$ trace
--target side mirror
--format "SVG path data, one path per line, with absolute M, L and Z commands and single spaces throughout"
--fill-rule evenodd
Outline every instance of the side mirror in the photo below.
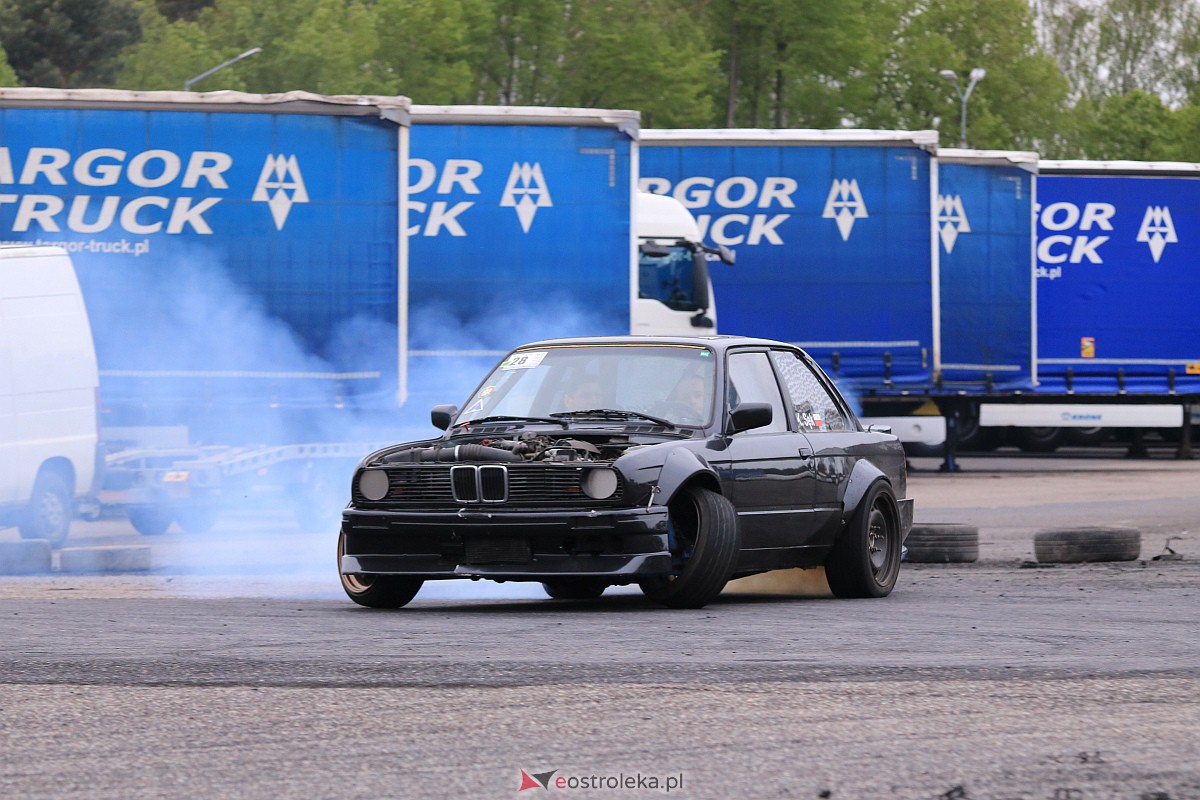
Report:
M 867 432 L 885 434 L 893 434 L 893 430 L 892 426 L 883 424 L 872 424 L 867 427 Z
M 736 260 L 736 253 L 724 245 L 718 245 L 717 250 L 718 258 L 724 263 L 728 265 L 734 265 Z
M 431 421 L 434 426 L 442 430 L 447 430 L 451 422 L 458 410 L 456 405 L 451 404 L 436 405 L 431 411 Z
M 744 431 L 763 427 L 769 425 L 773 420 L 773 410 L 770 404 L 758 402 L 748 402 L 740 404 L 731 410 L 729 423 L 726 434 L 734 434 Z
M 692 275 L 692 282 L 693 302 L 696 308 L 702 310 L 709 308 L 710 303 L 709 292 L 709 277 L 707 261 L 703 252 L 698 251 L 693 254 Z

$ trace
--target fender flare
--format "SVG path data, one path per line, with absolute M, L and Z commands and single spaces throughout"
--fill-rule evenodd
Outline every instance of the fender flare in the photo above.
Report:
M 657 484 L 657 494 L 654 505 L 667 506 L 683 486 L 696 482 L 708 489 L 721 493 L 720 484 L 716 471 L 700 457 L 688 449 L 677 448 L 668 455 L 662 466 Z
M 885 473 L 868 461 L 859 459 L 855 465 L 851 473 L 843 499 L 843 505 L 842 524 L 846 524 L 854 517 L 859 505 L 872 486 L 881 481 L 887 485 L 894 501 L 894 491 Z M 898 514 L 898 508 L 892 510 Z

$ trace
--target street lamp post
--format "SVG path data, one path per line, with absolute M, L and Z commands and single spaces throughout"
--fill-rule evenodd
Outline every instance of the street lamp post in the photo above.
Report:
M 220 70 L 248 57 L 252 56 L 261 52 L 261 47 L 254 47 L 225 62 L 194 77 L 184 82 L 184 90 L 188 92 L 193 84 L 215 73 Z
M 967 145 L 967 102 L 976 84 L 986 76 L 986 70 L 976 67 L 969 74 L 970 81 L 964 93 L 960 88 L 957 75 L 953 70 L 940 70 L 939 75 L 944 79 L 952 83 L 961 101 L 960 140 L 960 147 L 965 149 Z

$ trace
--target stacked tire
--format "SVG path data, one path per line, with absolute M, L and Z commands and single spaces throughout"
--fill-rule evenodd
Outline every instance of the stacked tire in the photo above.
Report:
M 1034 550 L 1038 563 L 1069 563 L 1131 561 L 1137 560 L 1141 550 L 1141 535 L 1139 529 L 1120 527 L 1077 527 L 1046 529 L 1034 534 Z
M 977 527 L 968 525 L 948 523 L 927 523 L 925 524 L 914 524 L 904 544 L 907 549 L 906 561 L 916 563 L 969 563 L 977 561 L 979 556 L 979 532 Z

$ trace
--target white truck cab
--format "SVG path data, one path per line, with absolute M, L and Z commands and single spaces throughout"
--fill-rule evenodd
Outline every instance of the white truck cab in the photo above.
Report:
M 691 212 L 673 197 L 637 191 L 635 198 L 634 226 L 638 244 L 637 261 L 631 304 L 631 330 L 633 334 L 690 336 L 715 334 L 717 317 L 707 259 L 710 253 L 726 264 L 734 264 L 734 254 L 725 247 L 711 248 L 703 244 L 698 224 Z
M 73 266 L 65 250 L 57 247 L 0 246 L 0 527 L 18 526 L 22 538 L 48 539 L 53 547 L 60 547 L 67 539 L 76 501 L 92 494 L 98 458 L 97 404 L 98 368 L 89 320 Z

